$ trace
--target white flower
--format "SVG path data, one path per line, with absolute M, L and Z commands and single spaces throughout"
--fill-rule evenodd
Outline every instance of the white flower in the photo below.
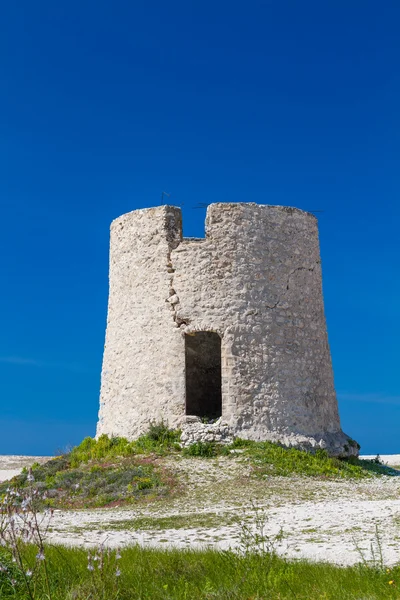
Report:
M 32 571 L 30 570 L 29 569 L 26 573 L 27 578 L 28 577 L 31 577 L 32 575 Z
M 36 555 L 36 559 L 39 560 L 45 560 L 45 556 L 43 550 L 40 550 L 38 554 Z
M 116 572 L 116 577 L 119 577 L 121 574 L 120 568 L 119 570 L 117 567 Z
M 89 571 L 94 571 L 94 568 L 92 564 L 89 564 L 87 568 L 88 568 Z

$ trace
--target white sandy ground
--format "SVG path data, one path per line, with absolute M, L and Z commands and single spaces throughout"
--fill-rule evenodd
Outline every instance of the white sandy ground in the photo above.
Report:
M 51 457 L 20 456 L 16 455 L 11 455 L 1 456 L 0 454 L 0 482 L 8 480 L 17 475 L 22 471 L 23 467 L 30 467 L 33 463 L 38 462 L 42 463 L 48 461 Z
M 394 454 L 392 455 L 379 455 L 379 457 L 380 461 L 389 466 L 400 466 L 400 454 Z M 365 459 L 372 460 L 370 459 L 375 459 L 377 455 L 363 455 L 359 458 Z
M 222 458 L 214 461 L 171 460 L 170 465 L 186 482 L 187 492 L 164 503 L 159 502 L 134 508 L 117 508 L 71 511 L 55 511 L 48 536 L 48 541 L 61 544 L 90 546 L 102 543 L 114 547 L 130 544 L 181 548 L 210 547 L 224 549 L 241 547 L 243 526 L 231 517 L 236 517 L 254 527 L 255 511 L 250 506 L 251 499 L 261 512 L 266 534 L 273 536 L 282 528 L 284 537 L 277 547 L 278 552 L 291 558 L 304 558 L 327 561 L 345 565 L 359 562 L 363 558 L 371 560 L 371 544 L 377 554 L 377 531 L 381 543 L 384 562 L 388 565 L 400 562 L 400 477 L 386 476 L 359 481 L 324 481 L 295 477 L 275 477 L 256 483 L 249 477 L 249 464 Z M 0 457 L 0 480 L 35 461 L 44 462 L 45 457 L 8 457 Z M 187 526 L 182 527 L 182 521 L 174 529 L 172 520 L 167 529 L 159 529 L 156 524 L 138 529 L 134 519 L 154 519 L 187 516 Z M 207 527 L 193 527 L 193 519 L 200 515 L 211 520 Z M 395 466 L 400 464 L 400 455 L 380 457 L 387 463 Z

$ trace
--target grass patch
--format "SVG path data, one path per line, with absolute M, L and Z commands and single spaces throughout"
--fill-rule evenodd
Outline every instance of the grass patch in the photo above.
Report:
M 38 599 L 49 598 L 53 600 L 87 600 L 91 598 L 113 600 L 187 600 L 191 599 L 202 600 L 264 600 L 358 600 L 362 598 L 370 600 L 389 600 L 399 598 L 400 567 L 389 570 L 359 566 L 343 568 L 327 564 L 315 564 L 302 561 L 291 562 L 269 554 L 254 554 L 238 555 L 230 552 L 202 551 L 146 550 L 135 547 L 122 551 L 120 559 L 116 560 L 116 552 L 109 552 L 100 562 L 93 557 L 88 561 L 87 550 L 49 547 L 45 551 L 49 584 L 41 577 L 37 577 L 33 598 Z M 4 550 L 0 548 L 0 563 L 4 566 L 0 572 L 0 595 L 2 599 L 26 600 L 27 596 L 22 578 Z M 27 565 L 34 560 L 34 553 L 28 546 L 24 551 Z
M 255 468 L 255 472 L 258 477 L 277 476 L 302 475 L 323 478 L 344 478 L 359 479 L 368 477 L 372 474 L 399 475 L 398 471 L 384 466 L 373 460 L 361 460 L 354 457 L 347 459 L 330 458 L 325 450 L 318 450 L 313 454 L 293 448 L 288 448 L 269 442 L 255 442 L 237 438 L 229 449 L 242 449 L 244 455 L 250 458 Z
M 214 443 L 216 442 L 204 442 L 200 441 L 194 443 L 187 447 L 182 450 L 182 455 L 188 457 L 213 458 L 213 457 L 230 455 L 230 446 Z
M 162 456 L 175 450 L 180 450 L 179 442 L 180 436 L 180 430 L 171 430 L 163 423 L 159 424 L 151 424 L 147 434 L 139 437 L 138 439 L 130 442 L 125 438 L 119 437 L 110 437 L 103 435 L 96 439 L 88 437 L 83 440 L 79 446 L 74 447 L 68 455 L 70 464 L 73 468 L 89 461 L 132 456 L 136 455 L 153 453 Z
M 216 528 L 233 524 L 238 522 L 237 516 L 233 514 L 227 513 L 221 515 L 214 512 L 207 512 L 203 513 L 192 513 L 185 515 L 172 515 L 164 517 L 139 517 L 134 519 L 112 520 L 108 522 L 106 527 L 107 531 L 137 531 L 141 530 L 160 531 L 171 529 L 204 528 Z M 78 533 L 82 531 L 88 531 L 88 526 L 83 527 L 76 527 L 73 531 Z M 98 529 L 98 526 L 92 526 L 91 529 Z
M 182 455 L 187 457 L 210 458 L 235 455 L 235 449 L 239 451 L 252 462 L 255 468 L 255 474 L 259 477 L 301 475 L 313 477 L 334 479 L 335 478 L 358 479 L 366 478 L 372 475 L 386 475 L 395 476 L 400 475 L 400 471 L 382 464 L 378 459 L 364 460 L 353 457 L 345 459 L 329 457 L 328 453 L 324 450 L 320 449 L 313 453 L 308 452 L 294 448 L 288 448 L 272 442 L 257 442 L 237 438 L 231 445 L 226 446 L 212 442 L 197 442 L 182 450 Z

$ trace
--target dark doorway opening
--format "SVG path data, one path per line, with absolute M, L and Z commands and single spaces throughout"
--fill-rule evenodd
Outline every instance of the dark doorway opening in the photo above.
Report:
M 186 414 L 209 419 L 216 419 L 222 415 L 221 367 L 221 338 L 215 332 L 197 332 L 185 336 L 186 387 Z

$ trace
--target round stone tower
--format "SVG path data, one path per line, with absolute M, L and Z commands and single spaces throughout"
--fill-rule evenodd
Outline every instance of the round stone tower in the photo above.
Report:
M 190 423 L 221 418 L 230 435 L 256 440 L 269 440 L 304 448 L 325 448 L 333 455 L 357 454 L 357 444 L 341 431 L 324 315 L 317 220 L 313 215 L 294 208 L 246 203 L 216 203 L 208 206 L 205 238 L 182 238 L 181 210 L 170 205 L 134 211 L 117 218 L 111 226 L 110 286 L 106 340 L 103 363 L 99 419 L 97 433 L 122 436 L 132 439 L 145 432 L 151 422 L 165 422 L 172 427 L 190 427 Z

